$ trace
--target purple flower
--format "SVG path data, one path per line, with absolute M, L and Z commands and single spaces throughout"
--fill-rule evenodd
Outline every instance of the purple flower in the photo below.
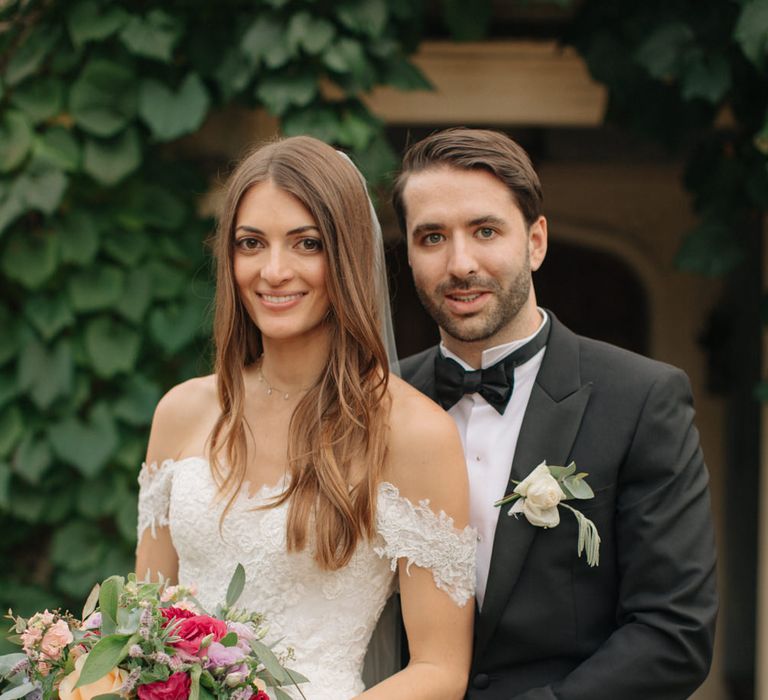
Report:
M 207 667 L 222 668 L 231 666 L 240 662 L 244 659 L 246 655 L 244 651 L 237 646 L 226 647 L 218 642 L 212 642 L 207 649 L 207 654 L 208 660 Z

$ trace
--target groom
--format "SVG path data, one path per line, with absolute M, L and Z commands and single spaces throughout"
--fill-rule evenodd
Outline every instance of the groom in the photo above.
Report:
M 420 300 L 440 327 L 441 344 L 401 362 L 402 376 L 441 404 L 455 419 L 463 440 L 470 480 L 471 520 L 479 532 L 475 645 L 467 698 L 474 700 L 674 700 L 686 698 L 704 681 L 710 665 L 716 612 L 715 558 L 706 469 L 702 459 L 688 378 L 678 369 L 572 333 L 549 311 L 538 308 L 530 274 L 543 263 L 547 246 L 547 220 L 541 215 L 542 189 L 526 153 L 509 137 L 493 131 L 452 129 L 432 135 L 408 149 L 394 192 L 394 208 L 407 239 L 409 258 Z M 493 506 L 544 461 L 549 465 L 576 465 L 595 495 L 567 502 L 595 524 L 601 540 L 598 566 L 577 553 L 579 528 L 576 516 L 566 509 L 529 492 L 525 511 L 509 518 L 510 505 Z

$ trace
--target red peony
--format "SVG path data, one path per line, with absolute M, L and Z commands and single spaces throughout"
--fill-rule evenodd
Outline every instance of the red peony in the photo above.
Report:
M 190 655 L 195 655 L 199 654 L 201 641 L 207 636 L 213 634 L 212 641 L 220 641 L 228 632 L 225 622 L 206 615 L 193 615 L 188 617 L 184 617 L 174 630 L 174 636 L 180 637 L 179 641 L 174 642 L 170 645 Z
M 256 694 L 252 696 L 251 696 L 250 700 L 270 700 L 269 695 L 265 692 L 261 690 L 258 690 Z
M 191 682 L 189 675 L 182 672 L 175 672 L 165 681 L 158 681 L 138 686 L 137 693 L 139 700 L 188 700 L 190 692 Z
M 170 607 L 166 608 L 161 608 L 161 613 L 168 621 L 179 618 L 184 619 L 194 617 L 196 613 L 194 613 L 189 610 L 181 608 L 175 607 Z

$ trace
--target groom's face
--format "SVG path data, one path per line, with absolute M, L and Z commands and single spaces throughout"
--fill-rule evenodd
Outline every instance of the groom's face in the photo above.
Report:
M 420 300 L 441 329 L 444 340 L 474 343 L 489 347 L 516 339 L 524 311 L 535 311 L 535 298 L 532 293 L 531 271 L 539 268 L 546 251 L 546 222 L 542 216 L 529 228 L 511 193 L 504 184 L 490 173 L 482 170 L 464 170 L 441 166 L 410 175 L 403 191 L 407 228 L 409 259 Z

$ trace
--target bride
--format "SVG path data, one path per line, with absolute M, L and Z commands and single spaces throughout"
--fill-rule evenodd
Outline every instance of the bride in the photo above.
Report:
M 265 145 L 244 159 L 230 178 L 215 242 L 217 277 L 215 324 L 216 374 L 187 381 L 168 392 L 157 406 L 140 484 L 137 572 L 196 585 L 202 605 L 212 606 L 224 599 L 227 583 L 238 561 L 246 567 L 246 587 L 237 605 L 265 614 L 270 631 L 266 640 L 294 650 L 292 666 L 311 680 L 300 688 L 308 700 L 463 698 L 469 669 L 473 612 L 475 533 L 466 526 L 468 515 L 467 477 L 459 439 L 451 417 L 391 373 L 380 329 L 387 320 L 377 301 L 386 297 L 381 233 L 359 172 L 344 155 L 312 137 L 295 137 Z M 361 678 L 363 659 L 376 622 L 397 584 L 411 660 L 404 669 L 365 691 Z

